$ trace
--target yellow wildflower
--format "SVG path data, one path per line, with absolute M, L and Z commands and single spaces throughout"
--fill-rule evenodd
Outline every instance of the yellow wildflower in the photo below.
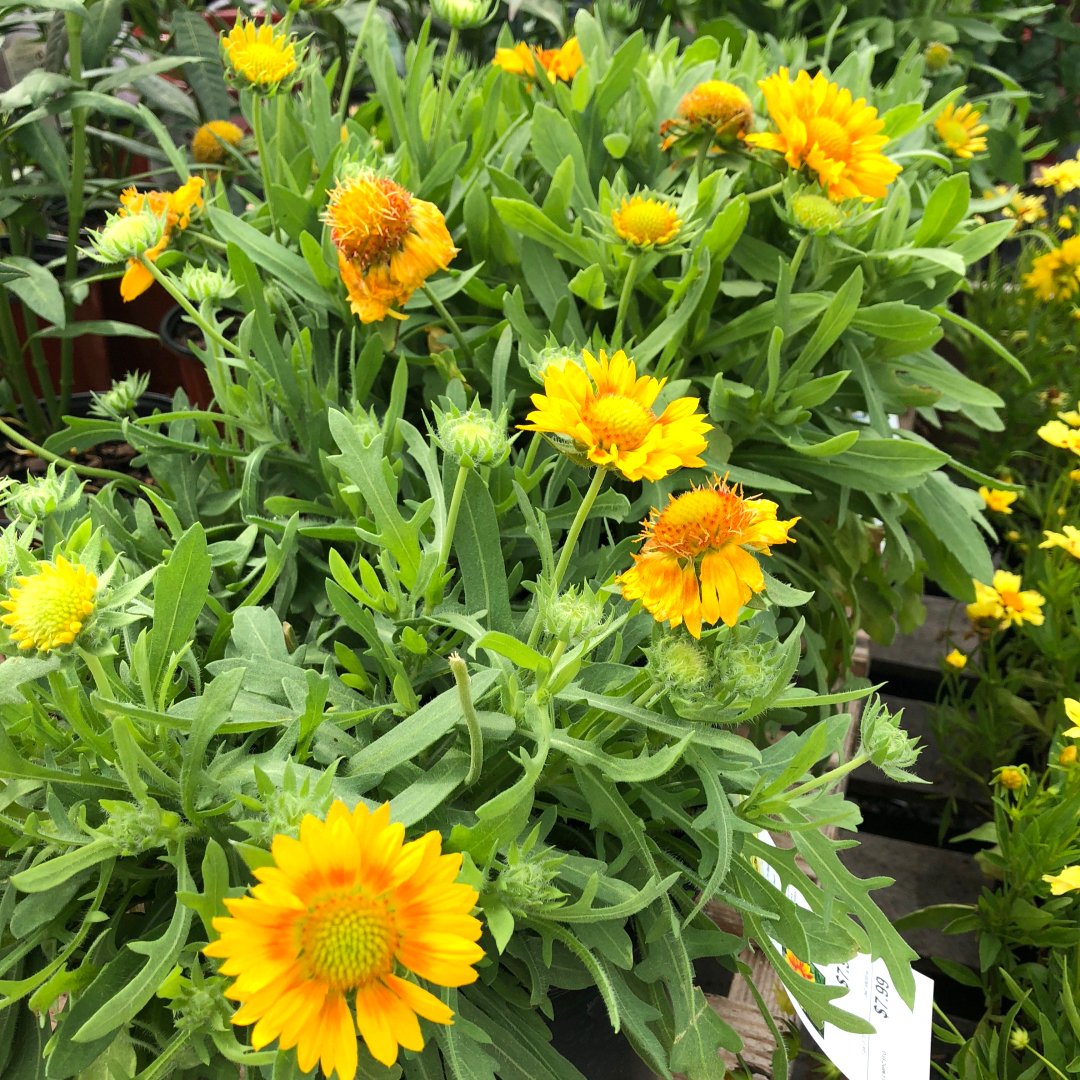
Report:
M 954 155 L 962 159 L 971 159 L 975 154 L 986 151 L 987 144 L 984 133 L 990 129 L 986 123 L 979 123 L 982 114 L 969 103 L 965 103 L 958 109 L 952 104 L 947 105 L 935 120 L 934 126 L 939 137 Z
M 981 485 L 978 490 L 988 509 L 1006 515 L 1013 514 L 1012 505 L 1018 498 L 1018 493 L 1009 491 L 989 488 Z
M 94 600 L 98 585 L 97 577 L 80 563 L 73 563 L 58 555 L 54 562 L 40 562 L 33 574 L 16 578 L 16 586 L 10 590 L 9 597 L 0 604 L 8 613 L 0 618 L 0 622 L 9 628 L 11 639 L 20 650 L 36 649 L 45 652 L 72 643 L 82 630 L 95 605 Z

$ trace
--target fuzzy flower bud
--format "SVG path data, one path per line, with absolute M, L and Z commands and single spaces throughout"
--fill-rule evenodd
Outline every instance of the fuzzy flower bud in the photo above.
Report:
M 909 771 L 914 766 L 921 751 L 917 738 L 910 738 L 900 724 L 902 709 L 893 715 L 876 695 L 866 702 L 861 719 L 860 735 L 863 752 L 869 755 L 870 761 L 887 776 L 898 781 L 925 782 Z
M 1008 1039 L 1009 1045 L 1012 1050 L 1019 1053 L 1028 1048 L 1030 1041 L 1030 1034 L 1027 1029 L 1014 1024 L 1010 1031 Z
M 131 418 L 135 416 L 138 402 L 147 389 L 149 381 L 149 373 L 132 372 L 120 380 L 114 381 L 110 389 L 103 393 L 93 392 L 89 411 L 95 416 L 116 419 Z
M 0 504 L 10 519 L 25 521 L 39 521 L 51 515 L 75 508 L 79 503 L 84 485 L 71 470 L 66 469 L 58 473 L 55 464 L 51 464 L 46 474 L 40 477 L 28 477 L 25 482 L 7 481 L 0 490 Z
M 96 261 L 107 264 L 114 264 L 137 258 L 160 245 L 166 233 L 167 221 L 165 215 L 158 215 L 145 211 L 141 213 L 118 215 L 108 215 L 105 226 L 101 229 L 88 231 L 91 247 L 86 253 Z
M 488 410 L 475 404 L 464 413 L 453 406 L 448 414 L 435 407 L 434 411 L 437 425 L 436 439 L 445 452 L 455 457 L 464 465 L 497 467 L 506 461 L 511 446 L 507 437 L 505 412 L 496 417 Z
M 531 851 L 531 844 L 527 842 L 522 847 L 512 844 L 507 854 L 505 863 L 497 864 L 493 887 L 509 910 L 523 912 L 542 907 L 561 904 L 565 899 L 565 894 L 555 883 L 560 868 L 566 857 L 550 848 L 541 847 Z
M 775 675 L 775 646 L 769 642 L 732 642 L 714 655 L 714 664 L 718 680 L 723 688 L 734 697 L 740 699 L 752 699 L 765 692 L 772 683 Z
M 575 586 L 556 593 L 546 588 L 540 597 L 540 616 L 544 631 L 560 640 L 569 643 L 600 632 L 605 621 L 604 614 L 605 595 L 594 593 L 586 584 L 579 589 Z
M 640 4 L 629 2 L 629 0 L 599 0 L 596 6 L 599 14 L 601 24 L 623 31 L 629 31 L 637 26 L 640 9 Z
M 557 346 L 551 346 L 538 351 L 527 365 L 529 373 L 536 382 L 542 385 L 545 380 L 545 373 L 553 368 L 560 371 L 570 364 L 574 364 L 585 370 L 580 351 Z
M 108 815 L 106 822 L 96 831 L 98 836 L 111 840 L 116 846 L 121 856 L 129 857 L 151 849 L 165 847 L 168 841 L 175 838 L 181 828 L 181 820 L 177 812 L 164 810 L 153 798 L 147 797 L 139 806 L 125 801 L 100 800 L 100 804 Z
M 932 41 L 926 47 L 923 54 L 926 70 L 931 73 L 938 73 L 944 70 L 951 62 L 953 51 L 950 46 L 938 41 Z
M 236 294 L 237 286 L 228 271 L 223 271 L 206 264 L 199 266 L 187 263 L 180 275 L 180 287 L 185 296 L 194 303 L 205 301 L 217 302 L 230 298 Z
M 649 672 L 657 682 L 665 687 L 672 694 L 680 698 L 690 698 L 708 693 L 713 686 L 713 674 L 708 654 L 704 648 L 689 636 L 672 633 L 661 637 L 647 651 Z
M 804 192 L 794 196 L 790 202 L 790 211 L 796 224 L 805 231 L 816 234 L 822 234 L 835 231 L 841 227 L 845 220 L 845 214 L 834 202 L 824 196 L 810 192 Z
M 471 29 L 481 26 L 490 19 L 495 5 L 489 0 L 432 0 L 431 8 L 434 15 L 455 30 Z

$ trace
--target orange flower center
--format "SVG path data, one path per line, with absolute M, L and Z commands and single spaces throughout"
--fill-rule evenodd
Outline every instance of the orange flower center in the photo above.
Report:
M 326 219 L 331 229 L 332 240 L 345 257 L 356 264 L 364 272 L 373 265 L 387 261 L 390 256 L 401 249 L 412 227 L 412 196 L 407 190 L 388 178 L 365 174 L 339 184 L 331 193 Z
M 1025 605 L 1019 593 L 1011 590 L 1005 590 L 999 592 L 1000 601 L 1004 607 L 1011 610 L 1020 611 L 1024 610 Z
M 851 150 L 851 140 L 846 130 L 841 124 L 829 117 L 819 116 L 813 118 L 809 125 L 809 143 L 816 143 L 826 156 L 834 160 L 847 160 Z
M 685 493 L 673 499 L 659 516 L 646 527 L 647 537 L 646 547 L 665 551 L 683 557 L 695 558 L 711 550 L 718 550 L 728 543 L 737 540 L 753 520 L 753 513 L 736 489 L 706 487 Z
M 597 444 L 606 448 L 616 446 L 621 450 L 632 450 L 638 448 L 651 428 L 655 425 L 657 418 L 652 411 L 633 399 L 620 395 L 602 395 L 587 405 L 583 412 L 583 420 L 595 437 Z
M 300 932 L 302 951 L 313 976 L 325 982 L 334 990 L 343 991 L 363 986 L 391 971 L 397 938 L 392 915 L 385 900 L 375 900 L 363 895 L 346 895 L 328 899 L 316 904 L 302 922 Z

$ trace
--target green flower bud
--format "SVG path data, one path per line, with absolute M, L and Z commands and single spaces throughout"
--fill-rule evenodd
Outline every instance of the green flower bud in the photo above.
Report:
M 595 593 L 586 585 L 579 588 L 574 586 L 559 592 L 553 592 L 546 587 L 540 596 L 540 616 L 544 631 L 562 641 L 570 643 L 601 632 L 606 620 L 604 613 L 606 595 Z
M 711 691 L 713 684 L 713 674 L 708 654 L 695 640 L 684 634 L 672 633 L 660 637 L 646 653 L 648 657 L 648 667 L 650 674 L 674 696 L 686 699 L 702 695 Z
M 996 769 L 993 782 L 1009 791 L 1021 793 L 1025 790 L 1030 782 L 1027 766 L 1007 766 Z
M 147 797 L 140 804 L 111 800 L 100 800 L 100 804 L 108 815 L 106 822 L 95 832 L 98 836 L 113 841 L 121 856 L 130 857 L 151 849 L 164 847 L 182 831 L 181 820 L 177 813 L 163 809 L 153 798 Z
M 435 406 L 434 411 L 436 422 L 436 440 L 445 452 L 455 457 L 463 464 L 471 466 L 482 465 L 496 467 L 504 463 L 509 454 L 510 444 L 507 434 L 505 412 L 496 418 L 490 411 L 475 404 L 463 414 L 454 406 L 447 414 Z
M 357 406 L 352 415 L 353 425 L 364 447 L 370 446 L 374 439 L 383 434 L 381 422 L 373 410 L 366 410 Z
M 185 296 L 194 303 L 205 301 L 218 302 L 236 295 L 237 285 L 229 273 L 205 264 L 198 266 L 186 264 L 180 276 L 180 287 Z
M 846 219 L 846 215 L 836 204 L 826 197 L 812 192 L 802 192 L 791 199 L 789 208 L 795 223 L 807 232 L 821 234 L 835 231 L 842 226 Z
M 923 54 L 926 70 L 931 73 L 940 73 L 951 63 L 953 52 L 950 46 L 938 41 L 932 41 L 926 47 Z
M 332 787 L 334 776 L 334 769 L 323 772 L 314 786 L 307 775 L 299 779 L 290 763 L 286 765 L 280 780 L 273 779 L 256 766 L 255 773 L 259 801 L 264 809 L 262 818 L 242 820 L 238 823 L 258 845 L 268 847 L 276 835 L 297 836 L 303 817 L 310 815 L 323 819 L 329 810 L 333 796 Z
M 916 738 L 909 738 L 905 730 L 900 727 L 902 709 L 893 715 L 883 704 L 876 694 L 866 702 L 861 719 L 860 734 L 862 749 L 869 757 L 871 762 L 887 776 L 898 781 L 925 782 L 909 771 L 916 762 L 922 750 Z
M 120 380 L 114 381 L 110 389 L 103 393 L 93 392 L 89 411 L 95 416 L 116 419 L 132 418 L 137 415 L 136 410 L 138 402 L 147 389 L 149 381 L 149 373 L 132 372 Z
M 431 8 L 434 15 L 452 28 L 458 30 L 478 28 L 490 19 L 496 5 L 489 0 L 432 0 Z
M 493 889 L 511 911 L 523 912 L 562 903 L 567 895 L 554 883 L 566 856 L 550 848 L 542 847 L 532 850 L 535 834 L 520 847 L 515 842 L 508 850 L 505 863 L 497 864 Z
M 108 265 L 138 258 L 158 245 L 164 236 L 166 227 L 166 217 L 146 212 L 135 214 L 109 215 L 103 229 L 89 231 L 90 249 L 85 253 L 97 261 Z
M 552 368 L 561 370 L 569 364 L 575 364 L 585 371 L 580 350 L 570 349 L 558 346 L 552 346 L 539 351 L 534 354 L 532 360 L 527 365 L 531 377 L 539 384 L 543 385 L 545 372 Z
M 734 699 L 751 700 L 766 692 L 772 685 L 776 675 L 775 644 L 771 642 L 743 641 L 732 640 L 714 655 L 714 663 L 717 679 L 722 689 Z
M 626 0 L 599 0 L 596 6 L 601 24 L 618 30 L 629 31 L 637 26 L 640 9 L 640 5 Z
M 1008 1041 L 1011 1049 L 1019 1053 L 1027 1049 L 1030 1043 L 1030 1034 L 1027 1029 L 1014 1024 L 1010 1031 Z
M 21 483 L 8 479 L 0 490 L 0 504 L 12 520 L 39 521 L 51 515 L 76 508 L 80 500 L 84 485 L 71 470 L 66 469 L 58 473 L 55 464 L 51 464 L 44 476 L 28 479 Z

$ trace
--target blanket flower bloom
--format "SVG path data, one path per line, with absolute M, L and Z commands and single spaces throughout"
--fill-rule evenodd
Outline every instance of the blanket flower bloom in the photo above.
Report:
M 1080 559 L 1080 528 L 1069 525 L 1063 525 L 1061 533 L 1048 530 L 1043 531 L 1046 539 L 1038 545 L 1040 549 L 1061 548 L 1074 558 Z
M 643 375 L 639 377 L 634 363 L 621 349 L 609 357 L 602 350 L 597 358 L 585 351 L 582 355 L 585 368 L 573 361 L 549 365 L 544 371 L 544 393 L 531 395 L 535 409 L 519 429 L 566 437 L 573 442 L 574 455 L 598 466 L 615 469 L 629 480 L 657 480 L 681 467 L 699 467 L 705 462 L 698 456 L 706 447 L 705 433 L 712 428 L 696 410 L 700 400 L 689 396 L 671 401 L 658 417 L 652 408 L 666 381 Z
M 544 49 L 533 47 L 524 42 L 519 42 L 512 48 L 498 48 L 492 61 L 495 66 L 508 73 L 530 78 L 537 77 L 537 64 L 552 84 L 558 81 L 570 82 L 579 69 L 584 65 L 584 57 L 577 37 L 570 37 L 558 49 Z
M 396 182 L 367 169 L 341 181 L 331 192 L 324 218 L 339 254 L 339 271 L 349 294 L 351 309 L 365 323 L 380 321 L 388 315 L 400 319 L 407 317 L 392 308 L 402 306 L 430 275 L 447 268 L 459 250 L 454 246 L 441 212 L 434 204 L 418 199 Z
M 121 192 L 119 217 L 148 213 L 165 219 L 165 227 L 160 241 L 141 257 L 153 263 L 167 247 L 174 231 L 186 229 L 194 210 L 202 208 L 203 202 L 202 190 L 206 181 L 201 177 L 192 177 L 173 192 L 153 191 L 142 193 L 131 187 Z M 133 300 L 147 290 L 153 282 L 153 276 L 140 259 L 130 259 L 119 288 L 124 302 Z
M 746 93 L 734 83 L 714 79 L 700 83 L 683 96 L 677 108 L 677 117 L 662 122 L 659 133 L 665 137 L 660 147 L 667 151 L 679 138 L 689 135 L 704 133 L 719 141 L 743 138 L 753 119 L 752 103 Z
M 984 133 L 990 129 L 986 123 L 980 123 L 981 113 L 968 102 L 957 108 L 950 103 L 939 115 L 933 123 L 938 136 L 950 151 L 958 158 L 967 159 L 986 150 L 987 142 Z
M 974 580 L 975 601 L 967 605 L 967 615 L 973 620 L 996 620 L 1001 629 L 1028 622 L 1036 626 L 1044 624 L 1044 615 L 1041 609 L 1045 603 L 1045 598 L 1035 590 L 1023 590 L 1020 575 L 1002 570 L 996 570 L 991 585 Z
M 94 599 L 98 586 L 98 579 L 83 564 L 70 562 L 62 556 L 57 556 L 54 562 L 41 562 L 33 574 L 16 578 L 16 586 L 10 590 L 9 598 L 0 603 L 8 613 L 0 618 L 0 622 L 9 628 L 12 641 L 22 650 L 36 649 L 45 652 L 72 643 L 81 631 L 95 607 Z
M 830 199 L 837 202 L 852 198 L 870 201 L 885 196 L 889 185 L 902 169 L 881 152 L 889 138 L 881 133 L 885 123 L 864 98 L 853 99 L 851 92 L 831 82 L 820 72 L 812 78 L 802 70 L 792 82 L 787 67 L 758 83 L 764 94 L 770 116 L 778 131 L 746 135 L 747 145 L 780 152 L 793 170 L 806 168 L 815 173 Z
M 253 88 L 268 91 L 274 90 L 295 72 L 298 65 L 295 43 L 287 34 L 276 32 L 268 21 L 257 25 L 254 21 L 240 18 L 228 34 L 222 36 L 221 45 L 230 72 L 239 77 Z
M 1064 240 L 1060 246 L 1035 258 L 1030 271 L 1023 276 L 1023 284 L 1042 301 L 1068 300 L 1080 292 L 1080 236 L 1073 236 Z
M 338 800 L 324 821 L 309 814 L 301 822 L 298 839 L 279 834 L 272 841 L 273 864 L 254 870 L 258 882 L 248 896 L 224 901 L 231 914 L 212 920 L 220 936 L 202 951 L 223 960 L 221 973 L 235 978 L 225 995 L 242 1004 L 232 1018 L 234 1025 L 254 1024 L 250 1041 L 257 1050 L 277 1039 L 280 1050 L 296 1047 L 298 1065 L 305 1073 L 319 1063 L 327 1078 L 335 1069 L 339 1080 L 353 1080 L 357 1067 L 357 1028 L 374 1059 L 389 1067 L 397 1060 L 399 1047 L 419 1051 L 424 1042 L 417 1016 L 445 1025 L 452 1023 L 452 1011 L 437 997 L 394 971 L 410 972 L 439 986 L 456 987 L 474 982 L 478 975 L 472 966 L 482 958 L 480 921 L 470 914 L 479 896 L 473 888 L 455 881 L 461 866 L 461 854 L 441 854 L 441 836 L 434 831 L 406 844 L 404 825 L 390 822 L 389 803 L 371 812 L 361 803 L 352 813 Z
M 733 627 L 743 606 L 765 587 L 764 575 L 752 551 L 770 555 L 772 545 L 795 541 L 788 534 L 799 519 L 777 520 L 777 504 L 766 499 L 744 497 L 740 488 L 714 477 L 712 483 L 672 497 L 662 512 L 654 509 L 643 525 L 643 547 L 634 557 L 634 566 L 618 578 L 625 600 L 639 599 L 656 620 L 674 627 L 684 623 L 692 636 L 699 639 L 703 623 L 712 625 L 721 620 Z
M 996 489 L 991 489 L 985 486 L 980 486 L 978 491 L 988 509 L 1006 515 L 1013 514 L 1012 505 L 1018 498 L 1018 493 Z
M 226 147 L 236 147 L 243 138 L 243 130 L 237 125 L 227 120 L 214 120 L 201 125 L 193 135 L 191 143 L 192 154 L 196 162 L 203 164 L 217 164 L 223 162 L 227 155 Z
M 612 222 L 615 232 L 622 240 L 635 247 L 641 248 L 659 246 L 669 243 L 678 235 L 682 222 L 673 206 L 666 202 L 650 197 L 637 195 L 623 199 L 619 208 L 612 211 Z

